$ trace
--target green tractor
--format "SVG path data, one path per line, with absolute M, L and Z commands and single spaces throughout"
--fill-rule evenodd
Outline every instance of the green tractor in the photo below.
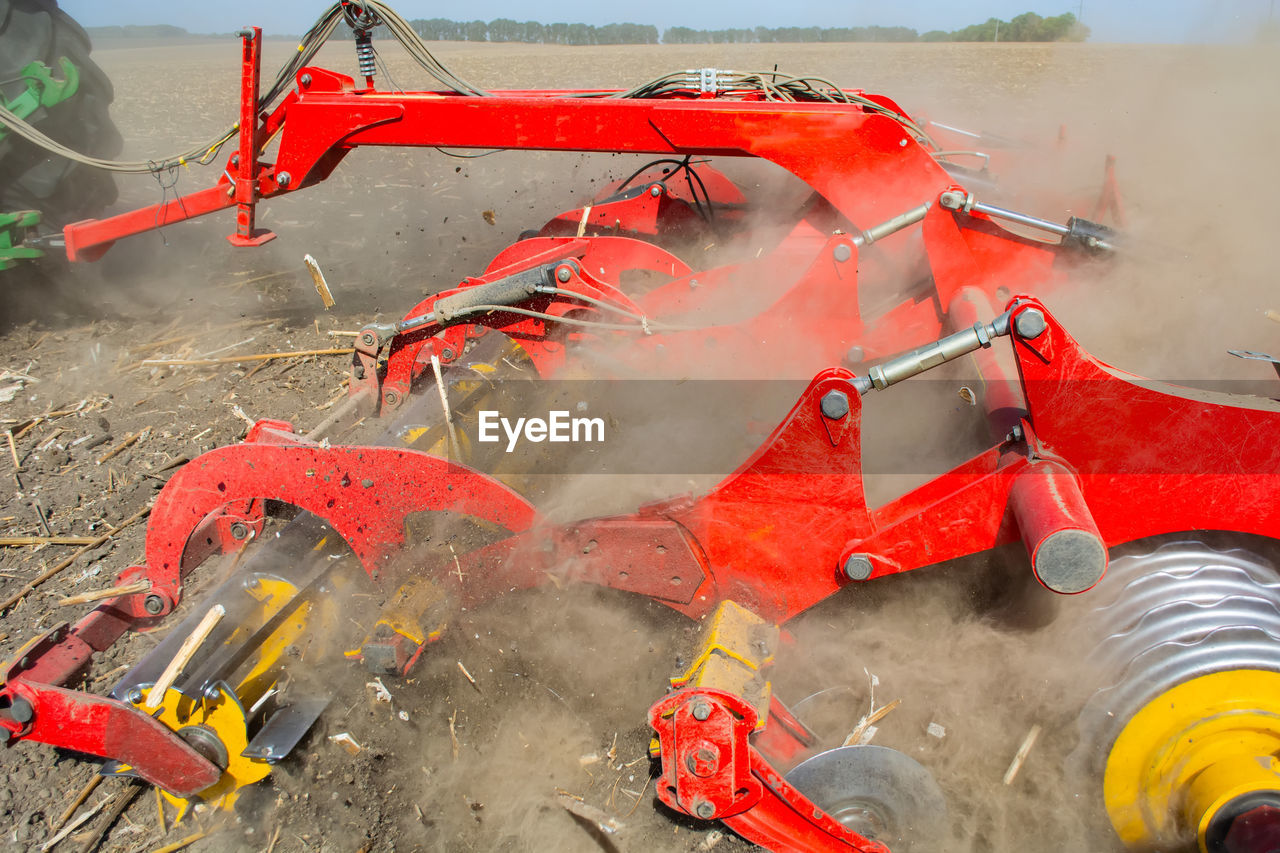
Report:
M 114 93 L 108 78 L 89 57 L 91 46 L 87 33 L 51 0 L 0 0 L 0 107 L 70 149 L 97 157 L 116 157 L 123 141 L 107 113 Z M 0 270 L 43 255 L 48 248 L 40 232 L 57 235 L 64 224 L 96 216 L 116 199 L 116 187 L 110 174 L 75 161 L 54 155 L 23 138 L 0 117 Z

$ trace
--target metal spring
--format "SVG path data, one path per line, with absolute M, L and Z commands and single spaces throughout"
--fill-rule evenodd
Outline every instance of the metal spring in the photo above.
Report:
M 371 36 L 368 32 L 362 31 L 356 35 L 356 53 L 358 61 L 360 74 L 366 77 L 372 77 L 376 75 L 376 59 Z

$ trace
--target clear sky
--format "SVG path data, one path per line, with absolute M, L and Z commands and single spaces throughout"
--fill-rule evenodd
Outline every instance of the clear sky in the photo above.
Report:
M 433 0 L 392 0 L 391 5 L 406 18 L 492 19 L 502 17 L 543 22 L 581 22 L 596 25 L 619 22 L 692 27 L 697 29 L 764 26 L 907 26 L 922 32 L 933 29 L 953 30 L 994 17 L 1007 20 L 1027 10 L 1048 16 L 1071 10 L 1093 30 L 1092 41 L 1137 42 L 1215 42 L 1248 40 L 1259 24 L 1275 13 L 1276 0 L 985 0 L 958 3 L 953 0 L 783 0 L 735 0 L 731 3 L 724 0 L 647 0 L 641 3 L 613 4 L 589 0 L 549 0 L 536 4 L 514 0 L 475 0 L 454 6 Z M 62 0 L 61 7 L 86 26 L 125 24 L 172 24 L 196 33 L 229 32 L 248 24 L 261 25 L 267 32 L 297 34 L 307 29 L 328 4 L 320 0 L 273 0 L 256 3 L 188 3 L 158 0 Z

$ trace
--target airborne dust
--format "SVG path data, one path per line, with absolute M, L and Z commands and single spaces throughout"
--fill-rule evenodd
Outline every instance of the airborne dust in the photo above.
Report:
M 24 289 L 6 310 L 3 366 L 36 377 L 6 410 L 17 420 L 87 400 L 89 410 L 62 423 L 64 444 L 86 433 L 110 435 L 109 443 L 63 449 L 47 423 L 22 440 L 23 488 L 4 505 L 6 530 L 37 534 L 36 502 L 57 531 L 82 533 L 99 517 L 120 521 L 158 488 L 173 460 L 239 439 L 244 427 L 233 405 L 255 417 L 287 417 L 309 430 L 341 388 L 343 357 L 255 366 L 179 367 L 140 364 L 142 359 L 341 346 L 347 339 L 326 334 L 403 315 L 420 297 L 480 271 L 501 247 L 639 165 L 633 157 L 506 152 L 468 160 L 426 150 L 356 150 L 325 184 L 259 208 L 260 223 L 280 238 L 253 252 L 226 246 L 227 215 L 140 236 L 115 248 L 99 266 L 74 269 L 53 291 Z M 1226 348 L 1280 352 L 1280 326 L 1263 315 L 1280 305 L 1274 278 L 1280 160 L 1274 154 L 1280 55 L 1274 47 L 1139 47 L 1104 45 L 786 45 L 573 49 L 445 44 L 437 56 L 462 76 L 491 87 L 628 86 L 677 68 L 707 66 L 809 73 L 892 97 L 913 115 L 1029 141 L 1046 151 L 1002 182 L 1001 202 L 1053 220 L 1093 213 L 1066 200 L 1092 200 L 1106 154 L 1114 153 L 1134 243 L 1112 269 L 1089 265 L 1047 303 L 1084 345 L 1105 361 L 1152 377 L 1267 379 L 1269 366 L 1227 357 Z M 406 682 L 384 679 L 393 703 L 377 702 L 356 666 L 334 668 L 335 701 L 294 760 L 246 796 L 236 816 L 197 815 L 195 826 L 220 830 L 190 849 L 744 850 L 748 845 L 668 814 L 654 803 L 645 713 L 696 641 L 694 626 L 657 605 L 603 591 L 550 586 L 459 615 Z M 811 711 L 814 728 L 831 743 L 844 737 L 873 702 L 903 701 L 882 721 L 875 742 L 902 749 L 929 767 L 948 796 L 958 851 L 1107 850 L 1112 844 L 1093 789 L 1064 780 L 1061 768 L 1074 736 L 1069 697 L 1090 679 L 1041 640 L 1044 623 L 1088 605 L 1086 598 L 1052 601 L 1030 583 L 1021 553 L 1011 550 L 847 591 L 790 624 L 774 680 L 779 697 Z M 95 56 L 117 85 L 114 115 L 131 154 L 147 156 L 217 133 L 233 119 L 238 49 L 230 42 L 177 47 L 100 48 Z M 49 825 L 90 775 L 86 765 L 32 744 L 0 753 L 9 788 L 0 789 L 5 849 L 27 849 L 50 836 Z M 917 436 L 958 459 L 977 448 L 979 410 L 958 404 L 951 388 L 933 411 L 899 412 L 886 392 L 867 399 L 868 428 L 887 433 L 874 446 L 917 480 L 940 469 L 915 465 Z M 617 481 L 594 478 L 538 488 L 548 507 L 564 518 L 627 510 L 639 503 L 711 483 L 670 474 Z M 100 586 L 143 555 L 140 528 L 50 585 L 57 596 Z M 185 837 L 181 826 L 160 837 L 150 793 L 137 799 L 100 849 L 147 849 Z M 4 654 L 65 615 L 43 591 L 6 614 L 0 632 Z M 6 595 L 61 554 L 0 554 Z M 610 837 L 561 807 L 560 793 L 601 809 L 627 827 Z M 304 252 L 318 257 L 339 304 L 325 314 L 300 263 Z M 1000 780 L 1027 730 L 1038 723 L 1044 732 L 1012 786 Z M 146 178 L 121 186 L 121 208 L 155 202 L 163 190 Z M 97 673 L 131 662 L 154 644 L 143 636 L 108 653 Z M 395 85 L 415 89 L 425 83 L 396 51 L 386 55 Z M 326 48 L 320 63 L 350 73 L 354 61 L 345 45 Z M 796 190 L 778 175 L 744 171 L 782 199 Z M 95 460 L 132 434 L 149 431 L 108 465 Z M 326 739 L 346 731 L 364 747 L 354 758 Z M 179 174 L 177 192 L 203 187 L 215 173 Z M 266 68 L 275 70 L 290 44 L 268 42 Z M 333 628 L 354 644 L 368 624 Z M 666 453 L 657 436 L 636 452 Z

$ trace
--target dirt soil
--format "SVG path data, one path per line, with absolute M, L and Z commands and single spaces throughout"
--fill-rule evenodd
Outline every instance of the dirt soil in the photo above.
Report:
M 17 469 L 1 446 L 0 536 L 110 538 L 102 542 L 0 548 L 0 597 L 8 598 L 55 565 L 68 565 L 6 610 L 0 623 L 0 657 L 8 658 L 29 638 L 88 609 L 57 605 L 62 597 L 109 586 L 121 570 L 142 562 L 145 522 L 119 526 L 145 508 L 181 463 L 243 437 L 250 419 L 279 416 L 308 431 L 343 398 L 348 356 L 330 353 L 252 362 L 248 354 L 344 348 L 364 322 L 398 318 L 421 297 L 479 271 L 505 244 L 635 167 L 632 158 L 531 152 L 460 159 L 430 150 L 356 151 L 328 183 L 260 207 L 258 220 L 280 238 L 258 250 L 232 249 L 223 238 L 234 226 L 225 214 L 121 242 L 98 264 L 8 275 L 0 316 L 1 428 L 11 433 Z M 708 66 L 810 73 L 892 96 L 911 113 L 1045 144 L 1049 152 L 1013 184 L 1032 212 L 1059 220 L 1069 212 L 1044 199 L 1046 186 L 1081 193 L 1099 180 L 1104 153 L 1116 153 L 1135 241 L 1130 254 L 1051 305 L 1079 339 L 1105 360 L 1151 376 L 1267 379 L 1269 367 L 1226 358 L 1225 348 L 1280 351 L 1280 327 L 1263 313 L 1280 307 L 1274 279 L 1280 161 L 1273 152 L 1280 69 L 1275 47 L 831 45 L 581 48 L 442 45 L 437 56 L 463 76 L 492 87 L 628 86 L 674 69 Z M 695 626 L 653 604 L 598 590 L 547 588 L 459 615 L 406 681 L 384 680 L 393 702 L 379 702 L 356 665 L 333 669 L 331 707 L 294 755 L 227 814 L 200 809 L 184 823 L 159 825 L 154 794 L 144 790 L 111 822 L 108 806 L 56 849 L 150 850 L 202 833 L 192 850 L 746 850 L 751 846 L 727 832 L 673 815 L 655 802 L 645 713 L 695 642 Z M 1034 620 L 1009 618 L 994 595 L 1016 555 L 1001 554 L 840 596 L 790 624 L 776 675 L 779 696 L 810 710 L 836 740 L 875 702 L 903 699 L 875 741 L 903 749 L 930 767 L 950 799 L 955 851 L 1105 850 L 1113 848 L 1095 797 L 1063 781 L 1062 758 L 1072 749 L 1072 714 L 1062 698 L 1078 676 L 1035 643 Z M 230 43 L 101 50 L 95 56 L 117 85 L 114 113 L 132 156 L 156 155 L 222 130 L 234 120 L 239 47 Z M 97 768 L 88 761 L 25 742 L 0 754 L 0 850 L 37 850 Z M 130 635 L 95 660 L 86 688 L 103 693 L 164 634 Z M 147 178 L 121 182 L 120 211 L 213 183 L 215 171 L 194 169 L 166 188 Z M 1045 731 L 1013 786 L 1000 784 L 1013 753 L 1034 723 Z M 562 794 L 602 811 L 625 827 L 610 836 L 564 808 Z M 338 305 L 325 312 L 300 259 L 312 253 L 326 272 Z M 195 576 L 182 609 L 186 614 L 226 565 L 213 563 Z M 400 56 L 388 54 L 395 84 L 412 89 L 425 84 Z M 351 73 L 346 45 L 325 50 L 320 64 Z M 328 738 L 343 731 L 364 747 L 353 757 Z M 128 787 L 112 778 L 89 797 L 91 805 Z M 207 367 L 175 364 L 175 360 L 244 357 Z M 278 68 L 287 47 L 268 43 L 268 68 Z M 367 625 L 347 625 L 343 641 L 358 641 Z M 340 439 L 371 434 L 369 423 Z

